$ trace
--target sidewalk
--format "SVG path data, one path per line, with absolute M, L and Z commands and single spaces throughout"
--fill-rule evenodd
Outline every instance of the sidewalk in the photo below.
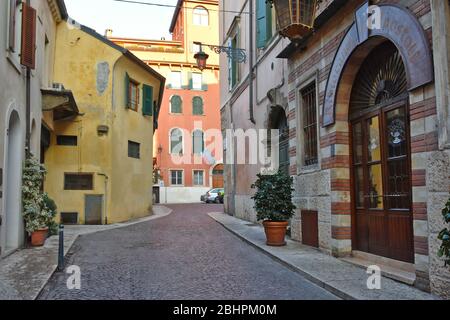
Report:
M 369 276 L 364 269 L 338 259 L 312 248 L 304 246 L 296 241 L 288 240 L 288 246 L 279 248 L 275 247 L 270 247 L 265 244 L 266 239 L 263 227 L 259 225 L 255 225 L 222 213 L 209 213 L 211 217 L 230 231 L 242 239 L 303 276 L 314 283 L 324 288 L 342 299 L 355 300 L 431 300 L 439 298 L 402 283 L 383 277 L 381 282 L 382 290 L 368 290 L 366 283 Z
M 0 260 L 0 300 L 35 300 L 56 269 L 58 257 L 58 236 L 54 236 L 46 240 L 45 247 L 25 249 L 20 250 L 4 259 Z M 102 226 L 66 226 L 64 233 L 64 254 L 67 254 L 78 237 L 82 235 L 120 228 L 164 217 L 170 214 L 172 210 L 163 206 L 154 206 L 152 216 L 139 219 L 124 223 Z

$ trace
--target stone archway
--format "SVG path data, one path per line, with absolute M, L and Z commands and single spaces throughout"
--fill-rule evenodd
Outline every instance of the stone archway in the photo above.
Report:
M 4 220 L 2 224 L 2 230 L 3 246 L 2 254 L 7 254 L 15 250 L 21 246 L 23 237 L 23 220 L 21 217 L 21 187 L 23 143 L 23 139 L 20 120 L 18 113 L 14 110 L 9 117 L 6 136 L 5 157 L 5 168 L 4 173 L 5 177 L 4 200 Z
M 356 13 L 355 21 L 348 30 L 342 41 L 333 61 L 325 93 L 322 117 L 324 127 L 332 125 L 339 119 L 338 105 L 340 101 L 338 95 L 338 89 L 343 81 L 349 83 L 346 78 L 354 76 L 352 67 L 359 64 L 349 59 L 364 59 L 373 47 L 386 40 L 390 41 L 397 47 L 403 58 L 406 70 L 409 92 L 434 81 L 434 70 L 431 55 L 430 45 L 424 30 L 415 16 L 407 9 L 398 5 L 388 4 L 380 4 L 378 8 L 379 26 L 372 29 L 368 29 L 369 10 L 370 6 L 367 1 Z

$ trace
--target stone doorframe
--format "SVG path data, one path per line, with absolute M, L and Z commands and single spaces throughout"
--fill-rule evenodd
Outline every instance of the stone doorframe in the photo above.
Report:
M 430 46 L 424 31 L 415 16 L 406 9 L 397 5 L 384 4 L 379 6 L 381 15 L 381 29 L 369 30 L 366 23 L 368 18 L 369 4 L 368 2 L 357 10 L 355 20 L 342 41 L 332 65 L 325 93 L 322 117 L 323 132 L 320 139 L 324 140 L 328 137 L 333 137 L 331 144 L 335 152 L 334 156 L 322 168 L 330 170 L 331 178 L 331 191 L 332 251 L 333 255 L 338 257 L 347 256 L 352 253 L 352 239 L 356 230 L 352 230 L 352 203 L 351 160 L 350 156 L 351 144 L 349 132 L 349 105 L 353 83 L 362 64 L 373 49 L 385 41 L 391 41 L 401 53 L 407 74 L 410 104 L 423 103 L 423 87 L 433 81 L 434 77 Z M 413 181 L 421 180 L 419 185 L 413 184 L 414 237 L 415 241 L 415 262 L 418 286 L 428 290 L 429 285 L 428 250 L 428 235 L 424 226 L 427 222 L 416 212 L 422 212 L 424 203 L 426 212 L 426 203 L 419 194 L 425 187 L 424 170 L 413 163 L 412 168 L 412 177 Z M 412 129 L 411 133 L 413 145 L 415 136 L 420 135 Z

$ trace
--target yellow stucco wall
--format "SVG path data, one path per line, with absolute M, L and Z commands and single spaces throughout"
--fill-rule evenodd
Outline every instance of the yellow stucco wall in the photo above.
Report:
M 85 32 L 66 23 L 62 23 L 58 28 L 54 74 L 55 82 L 62 83 L 66 89 L 72 90 L 81 115 L 72 120 L 55 122 L 51 138 L 51 144 L 45 155 L 45 162 L 48 172 L 45 183 L 45 189 L 56 202 L 58 206 L 58 212 L 77 212 L 80 224 L 85 223 L 85 195 L 106 195 L 106 215 L 108 223 L 122 222 L 134 218 L 145 216 L 151 214 L 152 198 L 151 190 L 152 176 L 153 118 L 142 114 L 142 91 L 140 97 L 140 105 L 137 112 L 125 108 L 125 72 L 142 84 L 152 85 L 154 89 L 154 100 L 158 101 L 160 81 L 114 48 Z M 86 191 L 74 191 L 64 190 L 64 173 L 92 173 L 94 181 L 94 189 Z M 76 135 L 78 139 L 78 146 L 57 146 L 56 135 Z M 128 140 L 141 143 L 141 159 L 128 158 Z M 100 136 L 97 131 L 98 125 L 106 125 L 109 129 L 108 134 Z M 106 188 L 104 173 L 108 176 Z

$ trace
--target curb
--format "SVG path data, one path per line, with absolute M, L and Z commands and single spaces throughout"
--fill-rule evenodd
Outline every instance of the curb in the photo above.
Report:
M 250 245 L 270 258 L 275 261 L 283 265 L 293 271 L 299 274 L 309 281 L 322 288 L 341 299 L 346 300 L 358 300 L 358 298 L 352 296 L 345 292 L 334 287 L 329 285 L 325 282 L 316 277 L 315 277 L 292 264 L 274 255 L 268 251 L 263 247 L 251 241 L 229 227 L 225 224 L 215 219 L 211 214 L 208 214 L 211 218 L 230 232 L 246 243 Z
M 166 209 L 166 212 L 159 215 L 154 215 L 144 218 L 137 219 L 140 221 L 133 221 L 120 224 L 111 225 L 110 224 L 111 228 L 106 228 L 103 230 L 96 230 L 82 234 L 77 234 L 72 241 L 67 247 L 66 253 L 64 255 L 65 258 L 69 253 L 73 246 L 80 236 L 84 235 L 88 235 L 95 234 L 101 232 L 119 229 L 135 225 L 142 223 L 151 221 L 166 217 L 173 213 L 173 210 L 165 206 L 158 205 L 158 207 Z M 31 300 L 32 301 L 37 300 L 46 286 L 57 270 L 57 265 L 55 265 L 51 273 L 45 282 L 41 287 L 38 292 Z

